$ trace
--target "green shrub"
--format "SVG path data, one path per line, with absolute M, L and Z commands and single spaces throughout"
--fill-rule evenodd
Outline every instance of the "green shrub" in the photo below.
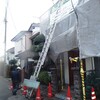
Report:
M 34 53 L 33 59 L 36 60 L 40 59 L 39 58 L 39 54 L 38 53 Z
M 40 83 L 47 85 L 48 85 L 51 80 L 50 76 L 49 76 L 47 71 L 41 71 L 38 78 L 39 78 Z
M 37 45 L 32 45 L 31 51 L 32 50 L 34 52 L 41 52 L 43 47 L 44 43 L 41 43 Z
M 12 64 L 10 65 L 14 64 L 14 66 L 17 62 L 17 60 L 15 59 L 13 59 L 9 61 L 9 64 Z
M 37 45 L 41 43 L 44 43 L 45 41 L 45 36 L 43 34 L 39 34 L 41 35 L 36 36 L 33 42 L 34 42 L 35 45 Z

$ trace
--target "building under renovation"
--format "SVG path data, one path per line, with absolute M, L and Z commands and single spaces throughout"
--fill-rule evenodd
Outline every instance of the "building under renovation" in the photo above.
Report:
M 52 59 L 56 64 L 57 74 L 57 79 L 61 81 L 59 83 L 61 87 L 60 89 L 63 90 L 63 87 L 67 85 L 65 84 L 70 84 L 70 86 L 76 85 L 79 80 L 77 79 L 79 78 L 78 76 L 75 80 L 75 71 L 77 74 L 77 70 L 79 72 L 76 67 L 81 67 L 75 62 L 71 63 L 70 58 L 79 57 L 79 59 L 82 59 L 83 63 L 83 68 L 85 71 L 96 70 L 97 76 L 99 76 L 99 69 L 100 62 L 99 64 L 100 58 L 99 60 L 100 52 L 100 45 L 99 47 L 100 41 L 100 1 L 98 0 L 60 0 L 57 2 L 47 11 L 40 17 L 40 25 L 41 31 L 45 36 L 46 37 L 50 31 L 51 27 L 55 22 L 56 24 L 52 40 L 50 47 L 50 52 L 49 54 Z

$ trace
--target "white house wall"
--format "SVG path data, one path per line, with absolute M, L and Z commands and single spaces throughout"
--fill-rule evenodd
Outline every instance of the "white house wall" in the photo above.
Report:
M 9 53 L 9 60 L 14 59 L 14 57 L 15 55 L 11 53 Z
M 23 36 L 22 38 L 21 45 L 22 52 L 24 52 L 26 50 L 25 39 L 27 37 Z
M 18 53 L 22 51 L 21 48 L 21 40 L 17 41 L 19 42 L 15 42 L 15 55 L 20 54 Z
M 11 53 L 7 53 L 6 63 L 9 64 L 9 61 L 15 58 L 15 55 Z
M 29 50 L 31 46 L 31 42 L 30 38 L 31 34 L 27 34 L 23 36 L 19 41 L 15 42 L 15 55 L 16 55 L 25 51 L 25 50 Z
M 20 41 L 15 42 L 15 55 L 16 55 L 24 51 L 25 51 L 25 35 L 24 37 L 19 40 Z
M 94 70 L 94 59 L 92 58 L 87 58 L 85 59 L 86 67 L 87 72 L 88 70 L 92 70 L 92 67 Z
M 31 38 L 31 34 L 26 34 L 25 36 L 25 40 L 26 50 L 29 50 L 30 49 L 32 44 L 31 41 L 30 36 Z

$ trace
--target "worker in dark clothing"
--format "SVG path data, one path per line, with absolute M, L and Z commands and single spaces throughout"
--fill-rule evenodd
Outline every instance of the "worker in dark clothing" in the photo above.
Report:
M 16 95 L 18 88 L 19 90 L 19 85 L 21 81 L 21 80 L 20 67 L 17 67 L 17 68 L 11 71 L 11 76 L 13 87 L 13 92 L 12 90 L 13 95 Z

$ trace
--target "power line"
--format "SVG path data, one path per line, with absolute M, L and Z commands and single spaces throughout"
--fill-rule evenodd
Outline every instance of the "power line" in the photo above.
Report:
M 9 12 L 13 25 L 15 29 L 16 32 L 17 30 L 14 19 L 13 18 L 12 13 L 9 5 L 8 10 L 9 8 Z
M 74 12 L 76 16 L 77 24 L 77 28 L 78 26 L 78 15 L 76 11 L 72 0 L 71 1 L 72 7 Z

